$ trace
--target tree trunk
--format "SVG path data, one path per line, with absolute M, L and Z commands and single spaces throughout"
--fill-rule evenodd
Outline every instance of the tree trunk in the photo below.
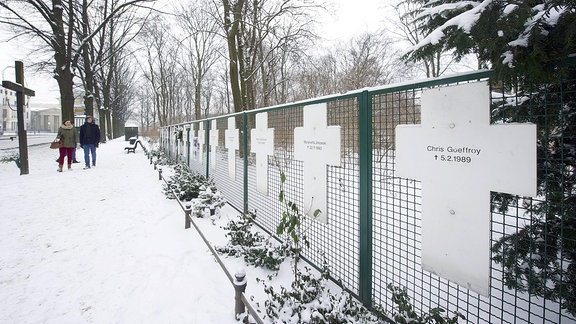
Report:
M 237 40 L 240 31 L 239 26 L 242 16 L 242 9 L 244 5 L 244 0 L 239 0 L 231 9 L 229 0 L 223 0 L 225 27 L 229 56 L 230 76 L 230 82 L 235 112 L 241 112 L 244 108 L 240 82 L 239 58 L 238 51 Z M 230 14 L 234 18 L 231 22 Z
M 61 105 L 62 121 L 67 120 L 74 121 L 74 103 L 73 80 L 73 75 L 71 71 L 71 61 L 70 63 L 67 47 L 67 39 L 63 19 L 63 10 L 64 6 L 61 0 L 53 0 L 53 7 L 55 27 L 54 32 L 55 36 L 52 40 L 55 51 L 54 56 L 56 65 L 54 73 L 55 73 L 55 78 L 59 86 L 61 101 Z
M 91 65 L 92 61 L 90 54 L 90 48 L 88 42 L 81 48 L 82 52 L 84 68 L 85 82 L 85 91 L 84 98 L 85 114 L 88 116 L 94 116 L 94 74 Z M 82 5 L 82 19 L 83 23 L 82 26 L 83 39 L 86 39 L 89 31 L 88 28 L 89 24 L 88 11 L 88 5 L 87 0 L 83 0 Z

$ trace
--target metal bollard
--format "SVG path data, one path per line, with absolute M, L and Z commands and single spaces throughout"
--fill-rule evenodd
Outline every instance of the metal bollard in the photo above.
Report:
M 245 306 L 241 298 L 243 292 L 244 294 L 247 284 L 245 271 L 240 271 L 235 274 L 234 289 L 235 287 L 235 315 L 238 320 L 239 315 L 245 313 Z
M 190 228 L 191 224 L 191 218 L 190 220 L 191 215 L 192 205 L 189 203 L 187 203 L 185 207 L 185 229 L 186 229 Z
M 158 168 L 159 180 L 162 180 L 162 168 Z

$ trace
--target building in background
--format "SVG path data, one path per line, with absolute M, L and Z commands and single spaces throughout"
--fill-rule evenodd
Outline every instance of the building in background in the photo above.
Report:
M 25 123 L 25 127 L 28 133 L 50 132 L 51 133 L 56 132 L 61 123 L 61 110 L 59 104 L 49 104 L 39 103 L 31 99 L 24 108 Z M 17 133 L 18 126 L 17 123 L 16 96 L 15 92 L 4 88 L 0 88 L 0 134 L 7 133 Z
M 17 128 L 16 119 L 16 97 L 15 92 L 1 87 L 0 90 L 0 103 L 1 101 L 0 110 L 0 135 L 5 132 L 9 132 Z
M 58 128 L 61 124 L 61 110 L 59 104 L 40 104 L 36 105 L 33 103 L 31 103 L 29 109 L 26 109 L 27 119 L 27 133 L 49 132 L 54 133 L 58 131 Z

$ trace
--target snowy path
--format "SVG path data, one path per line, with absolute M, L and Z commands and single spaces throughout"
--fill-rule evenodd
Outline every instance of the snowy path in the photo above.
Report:
M 234 323 L 234 292 L 232 286 L 199 237 L 193 230 L 184 230 L 183 212 L 175 201 L 165 199 L 158 176 L 140 148 L 135 154 L 126 154 L 123 148 L 128 144 L 121 138 L 99 146 L 97 168 L 82 171 L 82 164 L 74 164 L 72 171 L 56 172 L 56 151 L 48 149 L 48 145 L 29 147 L 30 175 L 20 176 L 13 162 L 0 164 L 0 323 Z M 78 150 L 78 160 L 83 161 L 82 151 Z

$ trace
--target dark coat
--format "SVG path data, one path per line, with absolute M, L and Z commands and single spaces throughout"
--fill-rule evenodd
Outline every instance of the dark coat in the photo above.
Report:
M 85 144 L 98 144 L 100 140 L 100 133 L 99 126 L 92 122 L 92 123 L 85 122 L 80 128 L 80 145 L 82 146 Z

